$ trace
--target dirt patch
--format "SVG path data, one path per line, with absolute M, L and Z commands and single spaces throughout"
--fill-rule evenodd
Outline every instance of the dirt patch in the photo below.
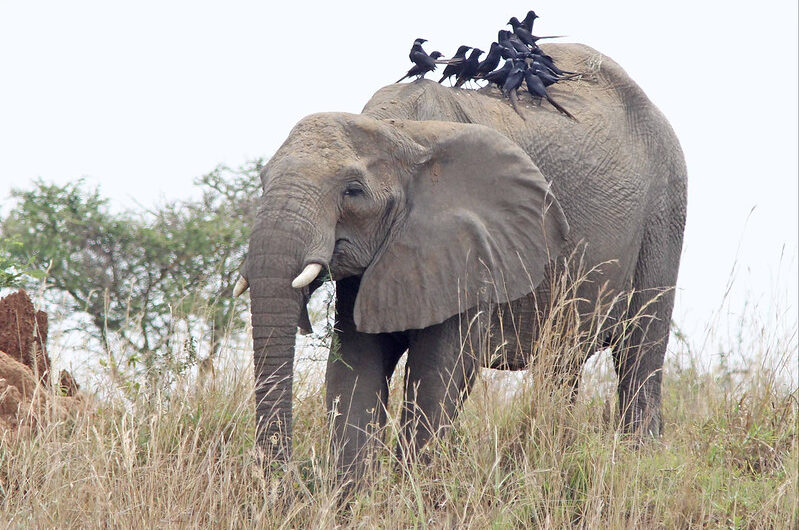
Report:
M 36 311 L 27 293 L 21 290 L 0 300 L 0 435 L 6 431 L 18 431 L 22 426 L 35 428 L 48 419 L 61 418 L 83 401 L 77 393 L 79 386 L 67 371 L 61 371 L 57 389 L 50 386 L 50 361 L 46 351 L 47 329 L 47 315 L 42 311 Z

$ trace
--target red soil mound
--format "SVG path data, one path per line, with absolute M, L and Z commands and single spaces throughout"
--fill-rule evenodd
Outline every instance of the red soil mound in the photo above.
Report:
M 37 426 L 43 421 L 45 410 L 60 416 L 81 401 L 76 394 L 78 385 L 67 371 L 61 371 L 58 392 L 51 390 L 49 377 L 50 361 L 46 353 L 47 325 L 47 314 L 36 310 L 26 292 L 21 290 L 0 300 L 0 434 L 7 430 L 15 430 L 22 425 Z
M 21 363 L 31 368 L 34 374 L 38 374 L 42 383 L 47 383 L 50 361 L 45 349 L 48 330 L 48 321 L 47 314 L 42 311 L 36 311 L 28 295 L 23 289 L 0 299 L 0 350 Z

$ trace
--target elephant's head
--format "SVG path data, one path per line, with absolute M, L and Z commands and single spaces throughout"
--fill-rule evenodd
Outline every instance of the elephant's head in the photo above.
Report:
M 569 226 L 544 177 L 523 150 L 496 131 L 479 125 L 426 121 L 377 120 L 361 115 L 333 113 L 312 115 L 301 121 L 262 172 L 264 193 L 250 241 L 249 255 L 243 271 L 251 291 L 259 443 L 274 456 L 287 457 L 291 445 L 291 386 L 296 327 L 303 309 L 308 284 L 325 268 L 334 280 L 361 275 L 360 289 L 354 306 L 354 321 L 360 332 L 377 333 L 422 328 L 436 324 L 481 302 L 507 302 L 530 292 L 542 277 L 548 261 L 559 253 Z

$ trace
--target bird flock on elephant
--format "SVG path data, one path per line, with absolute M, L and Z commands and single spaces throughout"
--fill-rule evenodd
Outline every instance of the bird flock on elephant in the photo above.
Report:
M 534 22 L 539 16 L 531 9 L 521 21 L 513 16 L 507 23 L 513 31 L 502 29 L 498 31 L 497 40 L 491 43 L 488 53 L 481 62 L 480 57 L 485 52 L 477 47 L 461 45 L 450 59 L 441 59 L 445 56 L 437 50 L 429 54 L 422 48 L 427 39 L 416 38 L 408 55 L 413 65 L 397 83 L 411 77 L 422 78 L 429 72 L 435 71 L 438 64 L 447 64 L 438 83 L 456 77 L 453 87 L 460 88 L 468 82 L 482 80 L 497 86 L 503 95 L 508 98 L 517 112 L 518 91 L 524 83 L 534 102 L 540 104 L 544 98 L 562 114 L 574 120 L 574 116 L 548 94 L 547 87 L 561 81 L 573 79 L 582 75 L 576 72 L 564 71 L 556 65 L 552 57 L 546 54 L 537 44 L 539 40 L 557 38 L 562 36 L 537 36 L 532 33 Z M 501 68 L 499 64 L 502 59 L 506 60 Z

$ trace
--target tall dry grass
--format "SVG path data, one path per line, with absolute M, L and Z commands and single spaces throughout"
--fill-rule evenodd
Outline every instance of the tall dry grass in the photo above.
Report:
M 738 349 L 750 351 L 749 364 L 702 369 L 685 341 L 673 340 L 664 376 L 663 399 L 664 435 L 641 446 L 618 434 L 614 373 L 607 352 L 594 357 L 583 369 L 580 392 L 573 406 L 567 407 L 569 387 L 555 384 L 547 362 L 536 363 L 537 368 L 514 374 L 484 371 L 450 433 L 428 447 L 428 464 L 397 462 L 393 450 L 398 430 L 401 368 L 392 383 L 388 427 L 366 486 L 353 492 L 336 480 L 328 448 L 330 433 L 316 361 L 303 363 L 296 377 L 294 458 L 287 467 L 264 474 L 255 445 L 251 363 L 230 349 L 221 356 L 213 376 L 184 373 L 158 395 L 106 393 L 89 401 L 79 414 L 43 425 L 35 437 L 8 433 L 0 439 L 0 525 L 14 528 L 152 528 L 329 528 L 339 526 L 374 528 L 432 527 L 651 528 L 797 528 L 798 413 L 796 384 L 785 375 L 796 358 L 796 327 L 787 334 L 765 336 L 755 352 L 741 342 Z M 550 350 L 578 349 L 576 341 L 596 340 L 590 333 L 569 333 L 564 312 L 559 325 L 537 339 Z

